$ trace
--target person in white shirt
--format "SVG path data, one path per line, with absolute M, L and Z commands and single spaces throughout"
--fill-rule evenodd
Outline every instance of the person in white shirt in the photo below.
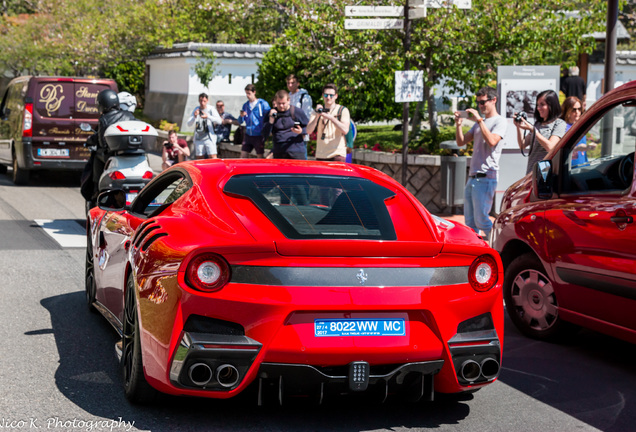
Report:
M 195 154 L 197 159 L 201 159 L 207 156 L 214 159 L 217 158 L 217 137 L 214 131 L 214 126 L 223 123 L 215 107 L 208 106 L 208 95 L 202 92 L 199 96 L 199 106 L 195 108 L 191 116 L 187 122 L 187 126 L 195 125 L 195 130 L 193 140 L 195 148 Z

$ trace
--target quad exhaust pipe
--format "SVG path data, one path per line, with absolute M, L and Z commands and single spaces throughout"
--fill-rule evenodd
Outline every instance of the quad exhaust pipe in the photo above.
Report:
M 195 385 L 200 386 L 204 386 L 209 383 L 212 378 L 213 374 L 212 370 L 208 364 L 202 362 L 198 362 L 189 367 L 188 374 L 190 379 Z
M 235 366 L 228 364 L 223 364 L 216 369 L 216 379 L 220 385 L 226 388 L 232 387 L 239 382 L 240 375 L 238 370 Z
M 214 376 L 220 386 L 227 388 L 233 387 L 239 382 L 240 374 L 237 368 L 230 364 L 224 364 L 220 366 L 213 372 L 209 365 L 203 362 L 198 362 L 191 365 L 188 371 L 188 375 L 191 381 L 194 385 L 202 387 L 208 385 Z
M 471 359 L 464 361 L 461 365 L 459 373 L 461 377 L 464 380 L 471 383 L 474 382 L 480 378 L 480 376 L 487 380 L 491 380 L 498 376 L 500 366 L 498 361 L 491 357 L 487 357 L 480 363 Z

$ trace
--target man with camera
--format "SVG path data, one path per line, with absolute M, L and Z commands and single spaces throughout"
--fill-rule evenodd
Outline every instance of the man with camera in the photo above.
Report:
M 208 95 L 202 92 L 199 96 L 199 106 L 195 108 L 191 116 L 187 122 L 188 126 L 196 125 L 193 140 L 195 148 L 195 154 L 197 159 L 202 159 L 206 155 L 213 159 L 217 157 L 217 137 L 214 131 L 214 126 L 222 123 L 220 116 L 214 107 L 208 105 Z
M 490 87 L 484 87 L 476 93 L 476 102 L 479 110 L 470 108 L 465 111 L 458 111 L 454 113 L 456 129 L 456 140 L 459 147 L 464 146 L 474 140 L 473 151 L 470 165 L 469 178 L 465 187 L 464 215 L 466 225 L 478 233 L 482 230 L 484 239 L 488 242 L 493 223 L 489 216 L 494 199 L 498 179 L 499 163 L 502 147 L 502 139 L 505 135 L 507 127 L 507 121 L 497 113 L 497 90 Z M 467 133 L 463 134 L 462 123 L 464 118 L 475 121 L 475 123 Z
M 183 139 L 178 138 L 176 131 L 170 130 L 168 134 L 168 141 L 163 142 L 162 161 L 162 171 L 167 169 L 173 165 L 185 161 L 190 155 L 190 150 L 186 141 Z
M 318 104 L 316 108 L 316 113 L 312 117 L 307 128 L 308 134 L 317 131 L 316 160 L 345 162 L 347 151 L 346 134 L 348 133 L 350 125 L 350 113 L 348 109 L 336 103 L 338 96 L 336 84 L 326 84 L 323 88 L 323 93 L 324 105 Z
M 268 117 L 269 121 L 265 125 L 263 129 L 263 135 L 266 139 L 271 133 L 273 140 L 273 147 L 272 154 L 275 159 L 298 159 L 307 160 L 307 155 L 306 144 L 303 138 L 308 123 L 308 119 L 302 110 L 290 105 L 290 100 L 288 92 L 284 90 L 279 90 L 275 96 L 276 107 L 271 109 Z

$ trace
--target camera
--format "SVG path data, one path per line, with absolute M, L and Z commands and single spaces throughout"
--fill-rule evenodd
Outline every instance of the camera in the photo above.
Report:
M 278 113 L 277 112 L 273 112 L 272 114 L 271 112 L 271 117 L 276 118 L 277 118 Z
M 327 113 L 329 112 L 329 108 L 322 107 L 324 108 L 320 108 L 316 109 L 316 112 L 319 113 Z
M 527 114 L 524 112 L 518 112 L 514 117 L 514 122 L 520 123 L 522 120 L 523 119 L 527 120 Z
M 169 142 L 165 142 L 163 145 L 167 148 L 171 148 L 173 145 L 173 144 Z

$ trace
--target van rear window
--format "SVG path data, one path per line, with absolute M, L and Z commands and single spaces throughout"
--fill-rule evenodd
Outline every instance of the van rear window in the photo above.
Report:
M 65 81 L 43 81 L 38 82 L 35 103 L 35 108 L 41 117 L 50 118 L 64 118 L 73 117 L 78 119 L 89 118 L 93 119 L 99 117 L 99 111 L 97 101 L 97 96 L 99 92 L 110 87 L 105 84 Z
M 41 117 L 48 117 L 67 118 L 73 115 L 72 111 L 74 102 L 74 82 L 42 81 L 38 83 L 35 101 L 35 108 Z
M 368 180 L 354 177 L 334 176 L 280 175 L 239 175 L 231 178 L 224 187 L 224 192 L 250 199 L 274 224 L 287 237 L 293 239 L 327 238 L 332 239 L 372 239 L 393 240 L 397 238 L 393 224 L 384 201 L 395 193 Z

